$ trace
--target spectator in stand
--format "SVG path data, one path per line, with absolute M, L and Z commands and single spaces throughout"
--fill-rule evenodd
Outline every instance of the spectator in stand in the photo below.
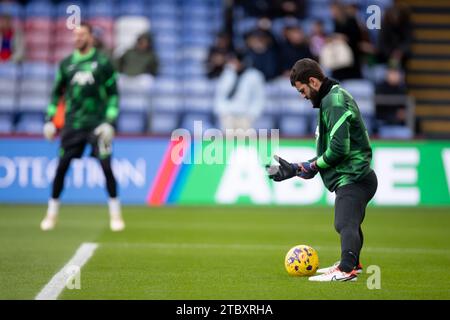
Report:
M 123 56 L 118 59 L 117 64 L 117 68 L 119 72 L 128 76 L 134 76 L 144 74 L 148 74 L 153 76 L 157 75 L 158 69 L 158 60 L 152 46 L 152 41 L 150 33 L 144 33 L 138 37 L 135 47 L 130 49 L 125 52 Z
M 349 16 L 345 6 L 338 2 L 333 2 L 330 7 L 334 25 L 334 33 L 333 37 L 342 39 L 347 43 L 351 50 L 353 55 L 353 63 L 349 66 L 333 70 L 332 77 L 339 80 L 359 78 L 362 78 L 361 67 L 361 61 L 359 45 L 362 40 L 362 34 L 358 22 L 354 16 Z
M 407 61 L 410 55 L 412 38 L 412 30 L 410 12 L 408 6 L 399 3 L 387 9 L 384 15 L 381 27 L 378 46 L 379 50 L 379 58 L 380 62 L 389 64 L 390 65 L 398 65 L 404 69 Z
M 273 0 L 273 8 L 274 6 L 273 14 L 272 18 L 283 17 L 293 17 L 301 19 L 305 18 L 305 0 Z
M 222 130 L 231 129 L 231 130 L 242 129 L 244 130 L 252 128 L 254 121 L 261 115 L 265 102 L 265 86 L 263 73 L 249 66 L 243 52 L 237 52 L 230 55 L 228 59 L 228 63 L 225 68 L 218 81 L 214 101 L 214 111 L 219 121 Z
M 264 17 L 270 18 L 272 19 L 282 17 L 289 17 L 304 18 L 306 10 L 305 9 L 305 0 L 236 0 L 235 4 L 243 8 L 245 15 L 249 17 L 255 17 L 259 18 Z
M 93 26 L 92 36 L 93 46 L 95 48 L 100 52 L 104 54 L 109 58 L 111 59 L 113 55 L 112 49 L 107 47 L 104 42 L 103 39 L 103 30 L 99 27 Z
M 283 28 L 284 41 L 280 47 L 280 59 L 282 71 L 283 75 L 289 76 L 292 67 L 298 59 L 307 58 L 312 58 L 312 54 L 310 50 L 308 40 L 306 37 L 304 32 L 298 25 L 288 24 Z
M 280 75 L 279 60 L 278 48 L 274 36 L 267 30 L 259 28 L 250 32 L 245 36 L 245 40 L 248 50 L 248 54 L 253 67 L 262 72 L 266 80 L 268 81 Z
M 273 5 L 272 0 L 235 0 L 235 5 L 241 7 L 243 10 L 245 15 L 249 17 L 269 17 L 273 11 Z
M 360 6 L 358 0 L 346 0 L 347 4 L 345 7 L 347 15 L 350 19 L 356 22 L 359 28 L 360 35 L 360 39 L 358 44 L 360 63 L 360 65 L 367 63 L 367 57 L 376 55 L 376 47 L 372 43 L 370 39 L 369 31 L 366 25 L 366 23 L 359 18 Z
M 23 35 L 21 31 L 13 26 L 12 19 L 10 15 L 4 14 L 0 14 L 0 62 L 4 62 L 9 61 L 17 63 L 22 61 L 24 57 L 24 50 L 25 52 L 24 44 Z
M 232 52 L 232 43 L 231 38 L 229 34 L 225 32 L 222 32 L 217 35 L 214 45 L 209 49 L 208 57 L 206 63 L 207 75 L 209 79 L 213 79 L 219 77 L 223 70 L 227 60 L 228 55 Z
M 316 20 L 312 23 L 312 27 L 310 38 L 310 49 L 311 53 L 315 60 L 318 60 L 320 53 L 322 49 L 325 44 L 327 36 L 324 29 L 323 22 L 320 20 Z
M 397 67 L 393 66 L 388 69 L 386 73 L 385 80 L 381 83 L 376 86 L 376 95 L 407 95 L 407 91 L 404 79 L 404 75 L 402 71 Z M 406 125 L 406 108 L 405 104 L 391 105 L 393 104 L 384 104 L 380 101 L 376 106 L 376 116 L 377 120 L 383 124 L 388 125 Z

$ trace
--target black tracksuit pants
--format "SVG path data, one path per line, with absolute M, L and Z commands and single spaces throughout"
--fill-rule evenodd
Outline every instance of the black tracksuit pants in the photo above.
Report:
M 355 268 L 359 263 L 359 258 L 364 239 L 361 225 L 364 219 L 366 207 L 375 194 L 378 186 L 377 177 L 374 171 L 372 171 L 358 182 L 343 186 L 336 189 L 335 210 L 335 230 L 339 233 L 341 241 L 341 261 L 339 267 L 341 271 L 349 272 Z

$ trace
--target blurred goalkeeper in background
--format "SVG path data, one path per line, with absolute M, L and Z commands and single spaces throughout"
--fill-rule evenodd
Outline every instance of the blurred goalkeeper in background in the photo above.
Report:
M 335 230 L 339 233 L 341 242 L 341 260 L 330 267 L 317 270 L 321 275 L 310 277 L 310 281 L 354 281 L 362 270 L 360 262 L 360 254 L 363 244 L 363 233 L 361 227 L 364 218 L 367 204 L 373 197 L 377 189 L 377 178 L 375 173 L 371 168 L 372 151 L 368 135 L 358 107 L 352 96 L 335 81 L 326 77 L 317 62 L 308 58 L 297 61 L 291 70 L 290 78 L 291 84 L 305 98 L 311 100 L 313 107 L 319 109 L 318 122 L 316 133 L 317 157 L 308 161 L 300 163 L 290 163 L 275 155 L 275 159 L 281 164 L 268 167 L 269 178 L 275 181 L 282 181 L 297 176 L 304 179 L 314 178 L 316 174 L 320 173 L 323 182 L 328 190 L 336 193 L 335 206 Z
M 43 132 L 45 137 L 50 141 L 55 137 L 57 130 L 52 120 L 56 113 L 58 101 L 64 94 L 65 108 L 65 123 L 61 133 L 61 139 L 59 153 L 59 160 L 53 183 L 51 198 L 49 202 L 46 216 L 41 223 L 41 229 L 46 231 L 54 228 L 56 223 L 59 210 L 59 199 L 64 186 L 64 179 L 72 159 L 81 157 L 87 144 L 91 145 L 91 156 L 96 157 L 99 161 L 105 175 L 107 191 L 109 195 L 110 228 L 114 231 L 121 231 L 125 227 L 121 214 L 120 202 L 117 197 L 117 185 L 112 170 L 111 164 L 112 142 L 115 130 L 113 126 L 118 114 L 118 92 L 116 82 L 116 74 L 108 58 L 93 47 L 92 27 L 83 23 L 74 30 L 75 51 L 61 62 L 58 69 L 51 99 L 47 112 L 47 120 Z

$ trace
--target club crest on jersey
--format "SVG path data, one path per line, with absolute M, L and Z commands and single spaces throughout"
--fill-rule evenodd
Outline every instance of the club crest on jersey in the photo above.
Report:
M 83 86 L 87 84 L 94 84 L 95 82 L 94 76 L 93 75 L 91 71 L 77 71 L 73 77 L 71 81 L 71 84 L 77 84 L 81 86 Z

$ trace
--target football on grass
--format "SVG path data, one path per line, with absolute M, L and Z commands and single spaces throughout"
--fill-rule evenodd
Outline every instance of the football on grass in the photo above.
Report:
M 289 250 L 285 258 L 285 267 L 287 271 L 290 275 L 297 276 L 309 276 L 314 274 L 317 270 L 319 266 L 319 258 L 316 250 L 309 246 L 305 245 L 297 245 Z

